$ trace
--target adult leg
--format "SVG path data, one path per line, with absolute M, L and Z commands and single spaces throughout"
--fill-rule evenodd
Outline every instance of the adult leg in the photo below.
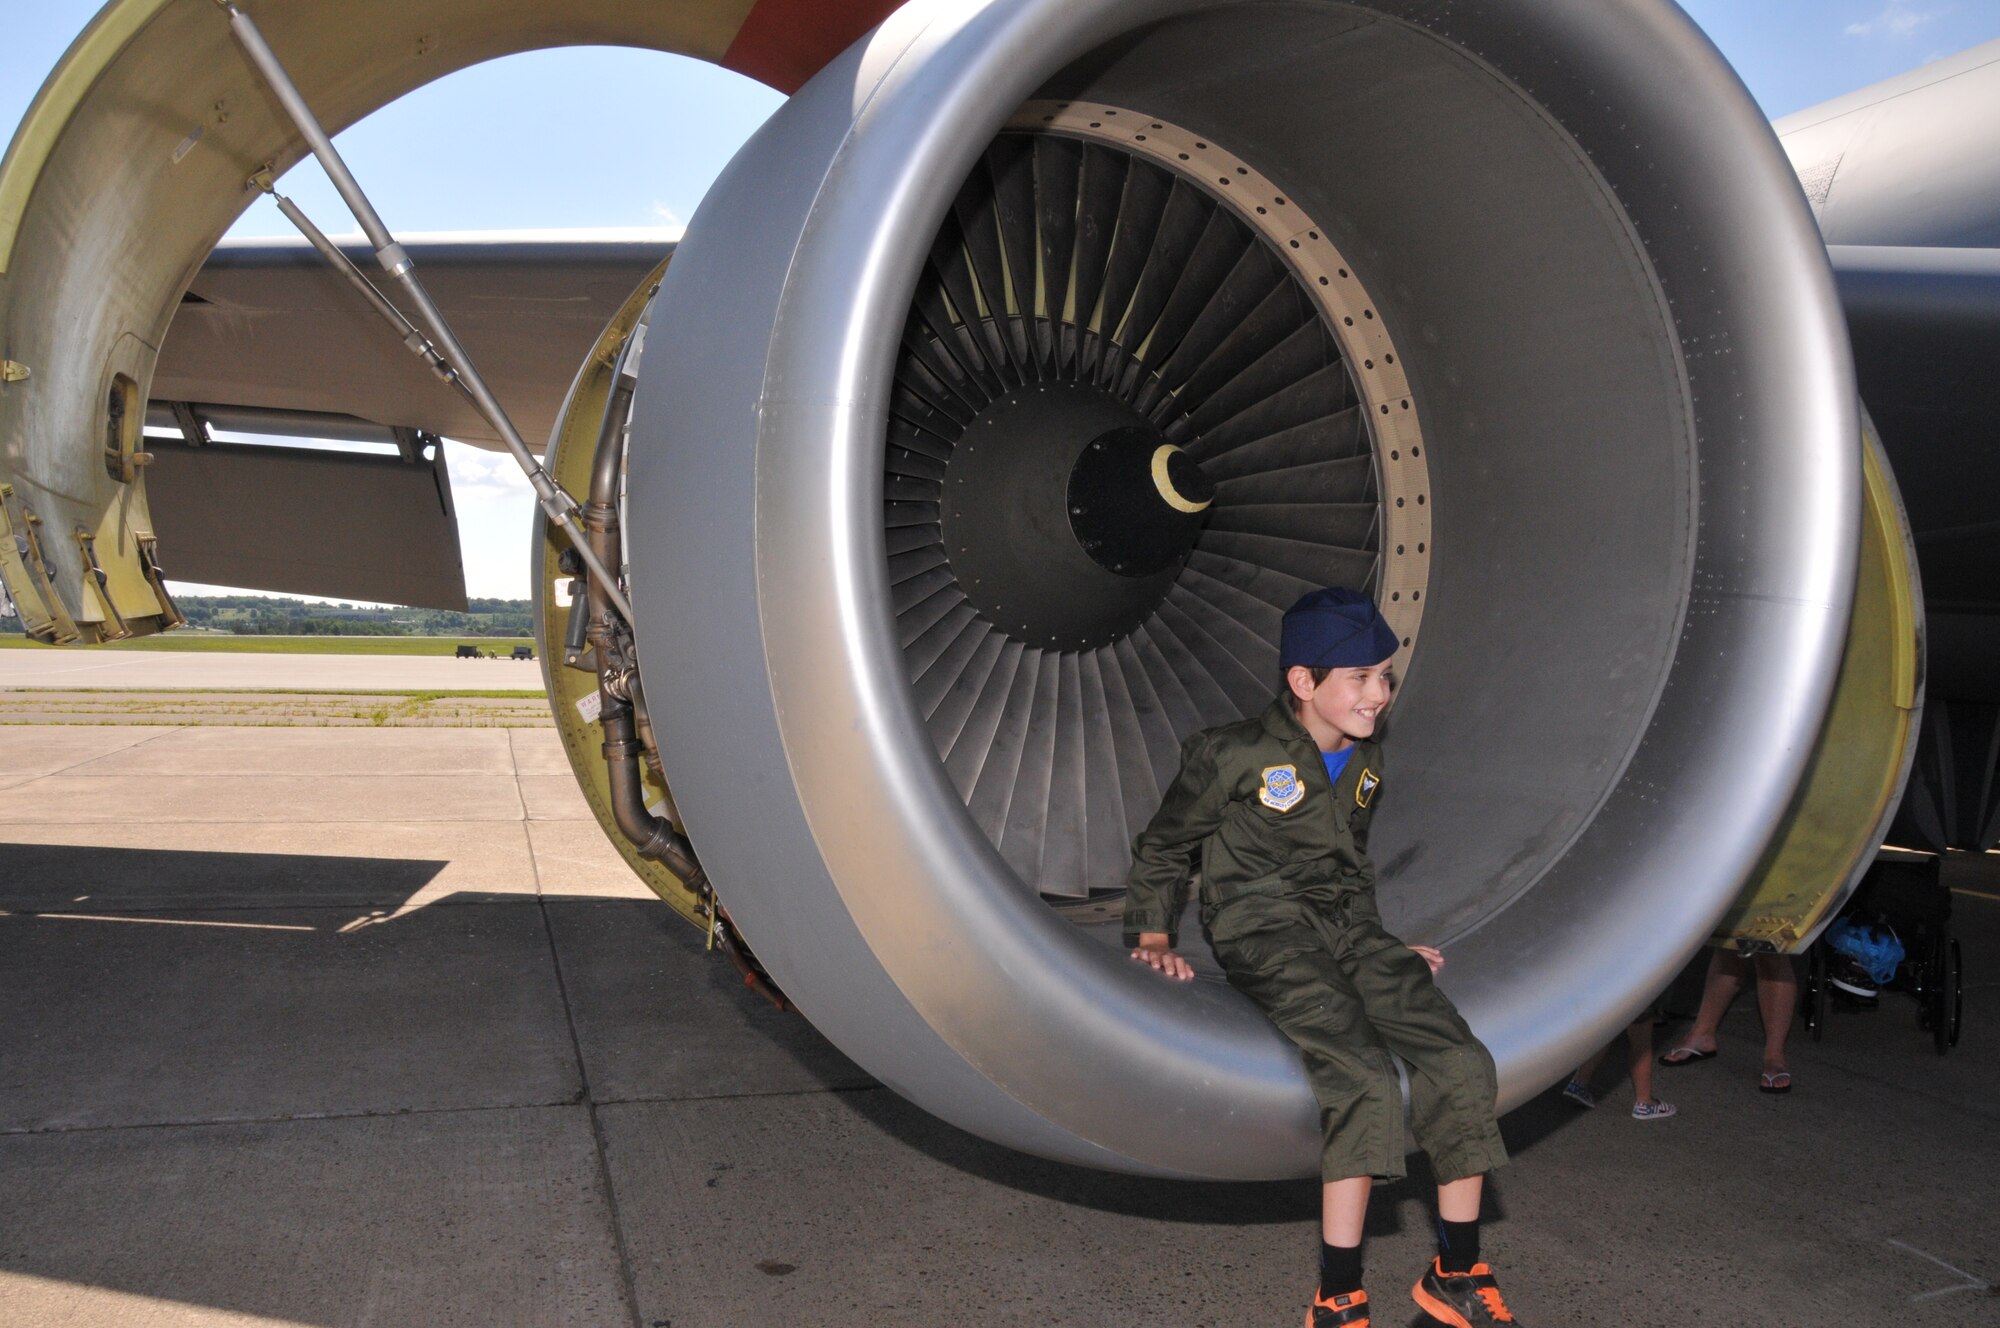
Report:
M 1758 1002 L 1764 1030 L 1763 1071 L 1767 1088 L 1779 1076 L 1786 1076 L 1779 1082 L 1789 1087 L 1789 1077 L 1785 1047 L 1798 1001 L 1798 980 L 1792 959 L 1787 955 L 1761 954 L 1754 959 L 1758 990 Z
M 1637 1103 L 1654 1101 L 1653 1088 L 1652 1029 L 1653 1013 L 1650 1009 L 1628 1028 L 1626 1034 L 1629 1070 Z
M 1688 1058 L 1675 1056 L 1675 1051 L 1690 1050 L 1707 1055 L 1716 1052 L 1719 1025 L 1741 989 L 1750 967 L 1744 957 L 1732 950 L 1717 947 L 1711 949 L 1711 960 L 1695 1022 L 1680 1044 L 1662 1058 L 1662 1063 L 1681 1064 Z

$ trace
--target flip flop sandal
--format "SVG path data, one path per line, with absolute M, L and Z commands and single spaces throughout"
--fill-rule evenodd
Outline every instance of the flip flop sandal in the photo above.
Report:
M 1702 1051 L 1689 1046 L 1682 1046 L 1671 1049 L 1657 1058 L 1657 1064 L 1668 1067 L 1675 1068 L 1715 1058 L 1719 1054 L 1715 1051 Z
M 1759 1091 L 1767 1094 L 1784 1094 L 1791 1090 L 1791 1075 L 1787 1070 L 1773 1073 L 1763 1073 L 1760 1077 Z

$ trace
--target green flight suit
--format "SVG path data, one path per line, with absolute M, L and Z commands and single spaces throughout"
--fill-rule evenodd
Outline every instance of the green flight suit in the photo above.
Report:
M 1262 716 L 1198 733 L 1184 743 L 1181 769 L 1151 823 L 1135 842 L 1123 923 L 1128 946 L 1143 932 L 1175 934 L 1190 880 L 1189 850 L 1201 847 L 1201 921 L 1231 983 L 1250 997 L 1300 1050 L 1322 1113 L 1322 1179 L 1404 1175 L 1403 1097 L 1393 1056 L 1409 1066 L 1411 1126 L 1440 1184 L 1485 1172 L 1507 1160 L 1495 1123 L 1496 1081 L 1492 1058 L 1437 987 L 1423 959 L 1382 928 L 1365 838 L 1384 770 L 1380 745 L 1358 742 L 1336 785 L 1287 698 L 1280 697 Z

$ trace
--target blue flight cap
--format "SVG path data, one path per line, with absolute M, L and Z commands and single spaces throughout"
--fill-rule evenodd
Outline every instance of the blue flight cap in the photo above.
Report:
M 1337 668 L 1368 667 L 1389 659 L 1399 647 L 1397 637 L 1368 595 L 1342 587 L 1330 587 L 1306 593 L 1285 613 L 1281 628 L 1280 667 L 1287 669 L 1297 666 Z

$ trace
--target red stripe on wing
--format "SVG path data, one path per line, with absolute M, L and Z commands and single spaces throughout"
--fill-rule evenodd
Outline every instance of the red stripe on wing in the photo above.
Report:
M 900 0 L 758 0 L 720 63 L 790 95 L 830 61 L 897 8 Z

